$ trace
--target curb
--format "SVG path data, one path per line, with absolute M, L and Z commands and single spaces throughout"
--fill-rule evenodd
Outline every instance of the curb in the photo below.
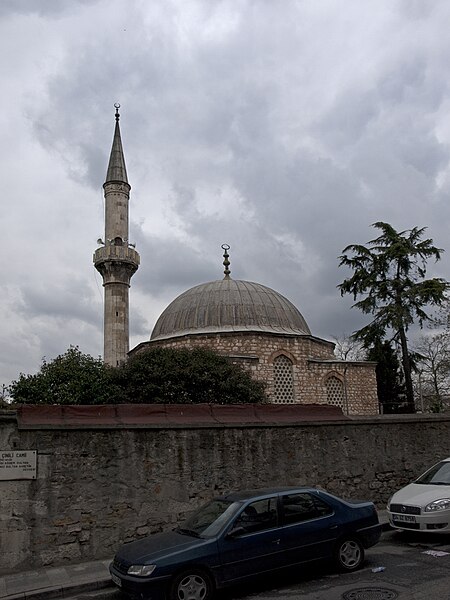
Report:
M 88 582 L 54 586 L 21 592 L 16 594 L 8 595 L 2 597 L 2 600 L 48 600 L 56 598 L 68 598 L 75 595 L 87 592 L 109 588 L 116 589 L 113 583 L 109 577 Z

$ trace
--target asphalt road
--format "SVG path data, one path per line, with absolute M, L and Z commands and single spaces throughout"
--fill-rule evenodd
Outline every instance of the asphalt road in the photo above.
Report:
M 317 567 L 262 582 L 238 590 L 234 589 L 226 592 L 225 600 L 241 600 L 245 597 L 254 600 L 395 600 L 450 600 L 450 535 L 423 534 L 389 531 L 383 533 L 380 543 L 366 552 L 366 560 L 362 569 L 352 574 L 341 574 L 325 566 Z M 424 552 L 447 552 L 444 556 L 435 556 Z M 385 567 L 382 571 L 372 572 L 379 567 Z
M 340 574 L 327 565 L 307 567 L 275 577 L 271 576 L 244 586 L 232 588 L 218 594 L 217 600 L 379 600 L 450 600 L 450 535 L 406 533 L 388 531 L 383 533 L 380 543 L 366 552 L 366 560 L 362 569 L 352 574 Z M 121 592 L 114 590 L 79 595 L 76 600 L 122 600 Z M 440 557 L 425 552 L 448 552 Z M 372 572 L 379 567 L 385 567 L 382 571 Z

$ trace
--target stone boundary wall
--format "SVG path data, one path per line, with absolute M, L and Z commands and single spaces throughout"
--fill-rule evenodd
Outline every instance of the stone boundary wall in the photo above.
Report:
M 382 509 L 391 494 L 436 461 L 450 455 L 450 417 L 417 415 L 401 417 L 380 417 L 305 423 L 204 425 L 83 428 L 19 429 L 15 413 L 0 415 L 0 450 L 37 450 L 37 479 L 31 480 L 0 481 L 0 574 L 36 567 L 111 557 L 120 543 L 169 527 L 210 497 L 231 490 L 279 485 L 315 485 L 349 499 L 371 499 Z

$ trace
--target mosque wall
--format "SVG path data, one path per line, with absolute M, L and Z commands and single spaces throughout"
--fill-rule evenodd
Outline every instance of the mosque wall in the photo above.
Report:
M 15 450 L 32 450 L 37 452 L 37 479 L 11 480 L 0 478 L 0 572 L 5 573 L 42 566 L 112 557 L 119 544 L 173 526 L 189 512 L 211 497 L 230 490 L 278 485 L 315 485 L 346 498 L 371 499 L 382 509 L 392 493 L 439 459 L 450 455 L 450 416 L 432 415 L 389 416 L 291 424 L 287 423 L 260 426 L 247 424 L 194 426 L 82 427 L 49 425 L 32 429 L 20 428 L 15 416 L 0 415 L 0 455 Z
M 379 402 L 377 392 L 377 385 L 375 369 L 376 364 L 352 363 L 343 375 L 346 379 L 345 385 L 347 392 L 347 397 L 348 405 L 352 407 L 353 414 L 362 415 L 378 414 L 379 410 Z
M 377 395 L 377 385 L 374 363 L 352 362 L 344 364 L 336 362 L 309 360 L 308 365 L 309 375 L 308 380 L 310 396 L 316 398 L 318 403 L 339 405 L 345 414 L 356 415 L 379 415 L 379 403 Z M 329 387 L 330 380 L 337 380 L 340 384 L 338 389 Z
M 273 402 L 297 402 L 303 404 L 317 403 L 339 405 L 347 415 L 375 415 L 379 413 L 379 407 L 375 371 L 375 363 L 365 362 L 338 362 L 333 352 L 334 344 L 311 336 L 290 336 L 271 334 L 233 333 L 225 333 L 185 336 L 154 342 L 149 342 L 140 345 L 138 351 L 142 351 L 154 347 L 182 348 L 205 347 L 230 357 L 250 372 L 253 377 L 266 383 L 268 397 Z M 292 362 L 292 378 L 293 392 L 292 397 L 287 393 L 275 389 L 274 372 L 274 360 L 282 353 Z M 327 380 L 333 376 L 333 387 Z

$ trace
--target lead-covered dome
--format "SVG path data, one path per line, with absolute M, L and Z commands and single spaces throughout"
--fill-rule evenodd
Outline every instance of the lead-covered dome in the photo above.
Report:
M 260 332 L 293 335 L 311 335 L 309 327 L 298 309 L 286 298 L 272 289 L 257 283 L 227 278 L 195 286 L 178 296 L 163 312 L 156 323 L 151 336 L 152 341 L 197 334 L 236 332 Z

